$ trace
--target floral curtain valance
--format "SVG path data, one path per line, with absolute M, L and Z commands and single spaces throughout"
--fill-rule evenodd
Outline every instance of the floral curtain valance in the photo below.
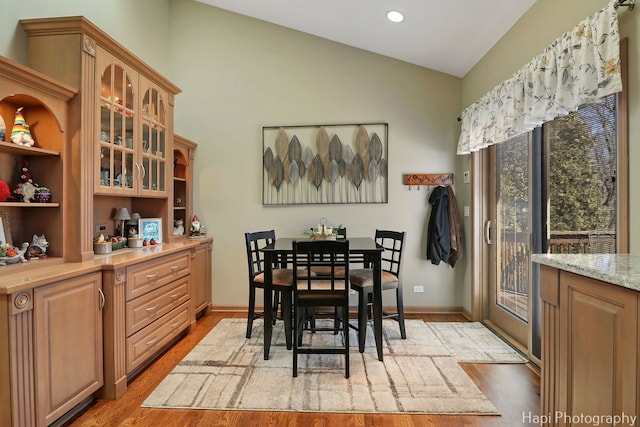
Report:
M 607 7 L 581 22 L 570 32 L 566 33 L 516 73 L 466 109 L 461 115 L 461 131 L 457 154 L 467 154 L 531 130 L 545 122 L 577 110 L 580 105 L 594 102 L 603 97 L 622 90 L 620 64 L 618 19 L 614 0 Z

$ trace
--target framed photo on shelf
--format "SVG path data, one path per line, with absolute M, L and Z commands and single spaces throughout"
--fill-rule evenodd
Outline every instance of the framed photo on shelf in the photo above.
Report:
M 3 246 L 7 244 L 11 246 L 13 245 L 12 242 L 7 214 L 5 213 L 0 213 L 0 246 Z
M 153 238 L 156 243 L 162 243 L 162 218 L 140 218 L 138 225 L 138 230 L 139 236 L 143 238 L 143 240 L 149 241 Z

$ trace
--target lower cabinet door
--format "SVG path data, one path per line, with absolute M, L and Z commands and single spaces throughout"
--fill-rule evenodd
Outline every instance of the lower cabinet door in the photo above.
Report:
M 49 425 L 101 387 L 103 383 L 102 313 L 101 273 L 91 273 L 34 289 L 34 353 L 36 372 L 36 414 L 39 425 Z
M 581 417 L 591 417 L 620 416 L 635 417 L 637 413 L 638 333 L 638 295 L 635 291 L 563 271 L 560 275 L 560 315 L 559 412 L 562 416 L 558 425 L 576 425 Z

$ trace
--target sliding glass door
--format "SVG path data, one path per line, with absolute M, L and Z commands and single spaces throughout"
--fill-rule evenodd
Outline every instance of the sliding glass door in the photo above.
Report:
M 627 204 L 625 181 L 627 173 L 626 158 L 626 143 L 620 143 L 620 132 L 618 96 L 612 95 L 597 103 L 583 106 L 577 111 L 549 122 L 529 133 L 518 136 L 489 148 L 488 181 L 488 218 L 485 224 L 485 239 L 489 251 L 488 266 L 489 288 L 485 295 L 484 321 L 507 334 L 536 358 L 540 353 L 540 314 L 537 267 L 530 262 L 530 253 L 564 253 L 581 254 L 626 252 L 627 215 L 619 209 Z
M 489 291 L 487 320 L 506 332 L 520 343 L 526 346 L 528 341 L 529 296 L 530 283 L 529 258 L 531 251 L 531 222 L 530 218 L 531 208 L 531 188 L 530 181 L 531 143 L 529 134 L 525 134 L 491 147 L 490 170 L 490 190 L 491 197 L 489 219 L 485 226 L 486 239 L 490 249 Z

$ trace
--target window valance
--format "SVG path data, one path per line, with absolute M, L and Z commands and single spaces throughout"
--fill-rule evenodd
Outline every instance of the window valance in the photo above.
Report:
M 620 41 L 615 0 L 611 0 L 609 5 L 592 16 L 582 21 L 571 31 L 564 34 L 509 79 L 501 83 L 491 91 L 466 109 L 461 115 L 461 131 L 457 154 L 467 154 L 531 130 L 545 122 L 577 110 L 580 105 L 595 102 L 602 97 L 622 91 L 619 47 Z

